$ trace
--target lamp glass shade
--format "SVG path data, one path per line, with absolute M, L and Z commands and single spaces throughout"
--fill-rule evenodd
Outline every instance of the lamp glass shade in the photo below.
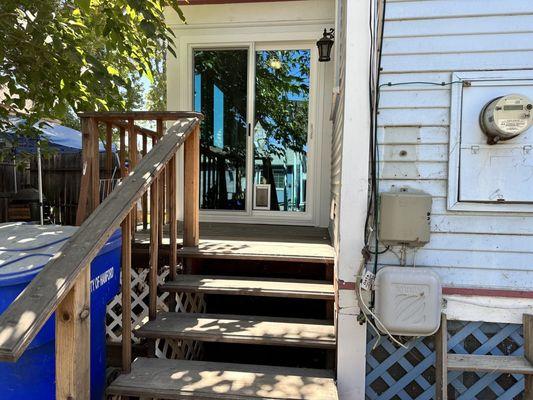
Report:
M 331 50 L 333 46 L 334 42 L 332 38 L 328 36 L 324 35 L 324 37 L 323 37 L 317 41 L 317 45 L 319 54 L 319 62 L 327 62 L 331 60 Z

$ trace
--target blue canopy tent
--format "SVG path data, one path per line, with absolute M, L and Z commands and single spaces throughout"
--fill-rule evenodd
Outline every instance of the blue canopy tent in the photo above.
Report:
M 41 132 L 41 138 L 45 139 L 49 142 L 50 146 L 59 151 L 65 153 L 76 153 L 82 151 L 82 133 L 74 129 L 61 125 L 57 122 L 51 121 L 44 121 L 33 126 Z M 24 152 L 31 153 L 37 153 L 38 149 L 38 140 L 29 138 L 18 139 L 17 147 L 14 149 L 16 153 Z M 105 152 L 105 148 L 102 142 L 99 142 L 99 152 Z M 24 120 L 19 119 L 12 122 L 16 125 L 24 123 Z M 14 135 L 13 133 L 8 133 L 7 137 L 13 139 Z M 116 153 L 116 146 L 112 145 L 112 151 Z
M 82 133 L 76 130 L 59 124 L 53 121 L 44 121 L 33 126 L 41 131 L 41 141 L 43 137 L 48 142 L 49 146 L 62 153 L 79 153 L 82 149 Z M 36 154 L 37 158 L 38 180 L 38 185 L 40 209 L 40 214 L 41 224 L 43 224 L 43 199 L 42 176 L 41 154 L 39 144 L 39 139 L 25 138 L 18 138 L 16 147 L 13 149 L 15 154 L 26 153 Z M 99 143 L 99 152 L 106 152 L 105 147 L 101 141 Z M 24 120 L 20 119 L 13 122 L 17 125 L 24 123 Z M 14 133 L 7 133 L 8 138 L 14 139 Z M 112 152 L 116 154 L 116 146 L 112 144 Z M 15 177 L 16 175 L 16 167 L 15 169 Z

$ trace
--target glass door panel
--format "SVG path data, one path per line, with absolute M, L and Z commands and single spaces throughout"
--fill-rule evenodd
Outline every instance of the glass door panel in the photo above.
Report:
M 222 49 L 220 50 L 194 50 L 194 110 L 204 114 L 205 118 L 201 125 L 200 198 L 201 209 L 224 210 L 245 210 L 246 196 L 247 96 L 248 66 L 248 49 Z
M 310 68 L 310 50 L 262 50 L 255 53 L 255 105 L 253 146 L 254 150 L 253 174 L 254 192 L 254 208 L 262 210 L 300 212 L 306 212 L 306 203 L 308 135 Z

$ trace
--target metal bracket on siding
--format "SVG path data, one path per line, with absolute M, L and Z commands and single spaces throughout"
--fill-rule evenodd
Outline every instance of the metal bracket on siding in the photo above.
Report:
M 533 147 L 532 145 L 524 145 L 523 148 L 523 153 L 525 154 L 529 154 L 531 151 Z
M 471 153 L 474 154 L 478 154 L 480 149 L 481 148 L 477 145 L 472 145 L 471 148 Z

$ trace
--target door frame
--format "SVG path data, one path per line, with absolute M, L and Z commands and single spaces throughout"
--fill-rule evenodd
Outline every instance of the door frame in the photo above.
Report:
M 180 105 L 179 109 L 194 110 L 194 59 L 193 54 L 195 49 L 216 49 L 247 48 L 249 52 L 248 57 L 248 95 L 251 100 L 255 90 L 255 50 L 268 48 L 283 49 L 309 49 L 311 53 L 308 131 L 308 156 L 306 212 L 284 212 L 252 210 L 252 199 L 253 168 L 253 157 L 247 157 L 246 211 L 218 210 L 200 210 L 200 220 L 207 222 L 222 222 L 245 223 L 298 225 L 318 226 L 324 218 L 320 216 L 321 200 L 329 199 L 329 186 L 324 185 L 323 168 L 329 169 L 329 153 L 322 151 L 322 136 L 320 132 L 324 129 L 324 113 L 322 96 L 329 94 L 319 92 L 324 87 L 325 69 L 318 62 L 318 54 L 315 34 L 321 29 L 317 26 L 315 32 L 265 33 L 261 28 L 256 32 L 248 26 L 249 34 L 243 35 L 221 30 L 201 29 L 203 34 L 198 34 L 199 30 L 188 32 L 190 36 L 183 35 L 179 36 L 178 57 L 180 62 L 168 60 L 168 65 L 178 69 L 177 85 L 172 88 L 179 93 L 171 93 L 171 83 L 169 79 L 169 104 L 172 104 L 171 98 L 177 94 L 178 100 L 173 102 Z M 178 153 L 178 176 L 183 177 L 183 157 Z M 253 110 L 253 101 L 248 101 L 247 112 L 247 121 L 251 122 Z M 253 151 L 253 138 L 251 135 L 247 140 L 248 151 Z M 184 193 L 177 193 L 177 198 L 181 199 Z M 181 203 L 178 199 L 178 210 Z

